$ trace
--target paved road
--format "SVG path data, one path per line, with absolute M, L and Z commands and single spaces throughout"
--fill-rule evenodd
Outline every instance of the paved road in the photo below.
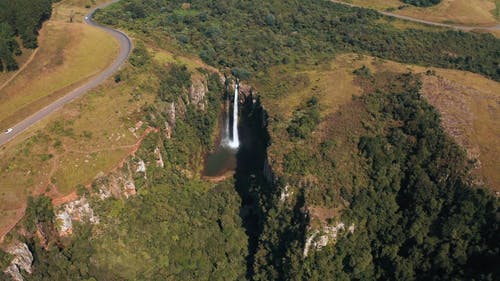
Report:
M 132 44 L 130 38 L 122 32 L 95 23 L 92 19 L 94 12 L 98 9 L 103 8 L 111 4 L 119 1 L 120 0 L 115 0 L 95 8 L 90 11 L 84 20 L 86 24 L 99 28 L 104 30 L 119 41 L 120 51 L 118 56 L 110 66 L 87 83 L 72 91 L 19 123 L 12 127 L 13 131 L 8 134 L 3 133 L 6 128 L 3 128 L 0 134 L 0 147 L 11 140 L 17 135 L 24 131 L 42 119 L 46 117 L 66 104 L 81 96 L 90 90 L 101 84 L 103 82 L 119 69 L 122 64 L 127 60 L 132 48 Z
M 379 13 L 384 15 L 401 19 L 419 23 L 435 26 L 450 28 L 465 31 L 479 30 L 494 31 L 500 30 L 500 25 L 498 24 L 494 26 L 485 27 L 479 26 L 475 26 L 457 25 L 435 22 L 419 19 L 411 17 L 384 11 L 378 11 Z M 329 0 L 332 2 L 349 6 L 354 7 L 363 8 L 367 8 L 336 0 Z

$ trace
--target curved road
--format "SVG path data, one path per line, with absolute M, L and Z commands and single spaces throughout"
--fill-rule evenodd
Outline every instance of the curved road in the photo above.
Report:
M 127 60 L 132 48 L 132 44 L 130 38 L 122 32 L 98 24 L 91 19 L 96 9 L 103 8 L 120 0 L 113 0 L 113 1 L 95 8 L 91 10 L 84 20 L 86 24 L 105 30 L 107 32 L 118 40 L 120 45 L 120 51 L 118 56 L 115 60 L 112 65 L 91 80 L 87 83 L 64 96 L 12 127 L 12 131 L 9 133 L 0 132 L 0 147 L 22 132 L 34 124 L 52 113 L 66 104 L 79 97 L 100 84 L 108 78 L 119 69 L 122 64 Z M 433 22 L 383 11 L 377 11 L 384 15 L 401 19 L 429 25 L 451 28 L 464 31 L 479 30 L 484 30 L 491 31 L 500 30 L 500 25 L 486 27 L 455 25 Z M 336 0 L 329 0 L 332 2 L 353 7 L 366 8 Z
M 81 96 L 90 90 L 94 88 L 103 82 L 119 69 L 122 64 L 127 60 L 132 48 L 132 43 L 129 37 L 121 31 L 116 30 L 98 24 L 91 19 L 96 10 L 102 8 L 119 1 L 120 0 L 115 0 L 92 9 L 87 15 L 83 21 L 87 24 L 99 28 L 107 32 L 119 41 L 120 49 L 119 55 L 110 66 L 87 83 L 74 90 L 42 109 L 12 127 L 12 131 L 7 134 L 3 131 L 8 128 L 3 128 L 0 134 L 0 146 L 1 146 L 8 142 L 16 136 L 30 127 L 42 119 L 46 117 L 66 104 Z
M 493 26 L 486 27 L 478 26 L 455 25 L 429 21 L 421 19 L 411 17 L 397 14 L 389 12 L 377 10 L 380 14 L 387 16 L 405 20 L 434 26 L 450 28 L 458 30 L 467 31 L 478 30 L 495 31 L 500 30 L 500 24 Z M 362 8 L 368 9 L 368 8 L 344 2 L 337 0 L 330 0 L 331 2 L 339 4 L 346 5 L 351 7 Z

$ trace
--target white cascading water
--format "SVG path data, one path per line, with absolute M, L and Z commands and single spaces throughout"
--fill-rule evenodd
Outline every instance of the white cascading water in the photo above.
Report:
M 232 139 L 229 143 L 229 146 L 234 149 L 238 148 L 240 144 L 239 140 L 238 129 L 238 100 L 239 86 L 240 85 L 236 84 L 235 89 L 234 99 L 233 116 L 233 134 Z
M 225 144 L 229 144 L 230 140 L 229 121 L 229 101 L 230 100 L 226 99 L 226 112 L 225 133 L 223 136 L 223 141 Z

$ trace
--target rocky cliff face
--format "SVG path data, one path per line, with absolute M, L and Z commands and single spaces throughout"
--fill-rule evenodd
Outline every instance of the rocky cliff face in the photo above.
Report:
M 154 151 L 156 163 L 156 166 L 159 167 L 164 168 L 164 163 L 160 148 L 158 147 L 156 147 Z
M 128 198 L 136 194 L 136 188 L 133 175 L 140 175 L 147 179 L 147 164 L 140 158 L 132 157 L 125 162 L 123 167 L 106 175 L 102 174 L 98 176 L 94 183 L 96 193 L 89 196 L 94 196 L 102 200 L 112 197 L 119 198 Z M 82 221 L 94 224 L 99 223 L 99 218 L 94 212 L 85 196 L 67 203 L 59 207 L 59 209 L 56 213 L 58 231 L 60 236 L 66 236 L 72 234 L 73 225 L 73 221 Z M 158 165 L 163 164 L 160 153 L 160 160 Z
M 135 183 L 133 178 L 133 174 L 138 174 L 143 175 L 145 179 L 147 176 L 147 170 L 146 163 L 141 159 L 135 158 L 137 159 L 130 159 L 126 164 L 126 168 L 113 172 L 106 176 L 102 175 L 104 176 L 95 181 L 99 191 L 100 200 L 103 200 L 112 196 L 116 198 L 128 198 L 136 194 L 136 188 Z
M 168 121 L 171 126 L 175 126 L 176 116 L 176 108 L 175 103 L 172 102 L 170 105 L 170 107 L 167 111 Z
M 63 205 L 57 213 L 56 216 L 58 223 L 59 236 L 65 236 L 71 234 L 73 226 L 72 221 L 87 221 L 91 223 L 95 224 L 99 222 L 99 218 L 95 215 L 93 210 L 84 196 L 79 199 Z
M 267 156 L 264 161 L 263 170 L 263 174 L 265 178 L 268 182 L 273 183 L 276 181 L 271 167 L 269 163 L 269 159 Z
M 203 110 L 205 110 L 206 105 L 206 101 L 205 96 L 208 91 L 207 82 L 202 78 L 193 78 L 193 81 L 190 87 L 189 92 L 189 96 L 191 103 L 195 105 L 198 109 Z
M 344 223 L 340 222 L 332 226 L 325 226 L 318 230 L 311 230 L 310 234 L 306 238 L 303 254 L 304 257 L 307 257 L 311 249 L 318 250 L 328 245 L 336 242 L 339 235 L 349 233 L 353 234 L 356 226 L 352 225 L 347 228 Z
M 5 269 L 4 273 L 11 276 L 12 280 L 17 281 L 24 281 L 20 271 L 24 271 L 30 274 L 32 272 L 31 268 L 33 261 L 33 256 L 28 247 L 25 243 L 18 242 L 13 244 L 6 249 L 6 253 L 7 252 L 15 257 L 14 258 L 9 266 Z
M 165 136 L 168 140 L 169 139 L 172 137 L 173 128 L 175 127 L 176 113 L 176 107 L 174 102 L 172 102 L 171 104 L 170 102 L 170 106 L 166 111 L 166 113 L 168 117 L 167 121 L 165 123 Z
M 252 98 L 257 94 L 254 91 L 253 87 L 244 83 L 240 81 L 239 84 L 239 92 L 243 95 L 248 97 L 252 97 Z

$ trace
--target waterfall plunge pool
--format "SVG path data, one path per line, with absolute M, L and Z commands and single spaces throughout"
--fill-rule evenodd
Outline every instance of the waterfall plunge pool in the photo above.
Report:
M 211 178 L 216 180 L 221 179 L 227 176 L 227 174 L 235 170 L 236 166 L 236 154 L 240 145 L 238 127 L 238 117 L 239 89 L 239 85 L 236 83 L 234 92 L 233 109 L 233 114 L 230 114 L 229 105 L 229 99 L 226 100 L 226 108 L 224 116 L 222 118 L 220 134 L 219 143 L 215 151 L 206 156 L 203 174 L 206 177 Z M 230 130 L 230 124 L 232 124 L 232 130 Z M 222 128 L 226 128 L 223 131 Z
M 221 177 L 225 176 L 228 172 L 234 171 L 236 167 L 236 151 L 230 148 L 223 145 L 219 145 L 216 151 L 210 154 L 206 157 L 204 171 L 203 173 L 205 177 L 215 178 L 217 177 Z

